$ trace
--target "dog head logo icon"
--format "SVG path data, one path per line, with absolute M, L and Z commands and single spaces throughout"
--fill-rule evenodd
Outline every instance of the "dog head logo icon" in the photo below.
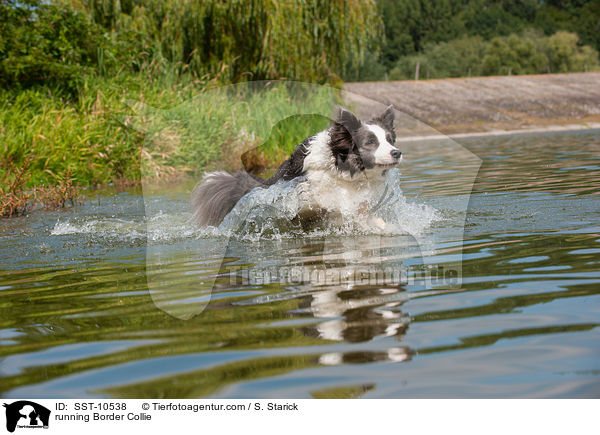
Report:
M 17 426 L 21 427 L 30 428 L 42 427 L 47 428 L 49 424 L 49 419 L 51 411 L 43 406 L 31 401 L 22 400 L 3 405 L 6 409 L 6 427 L 9 432 L 14 432 Z

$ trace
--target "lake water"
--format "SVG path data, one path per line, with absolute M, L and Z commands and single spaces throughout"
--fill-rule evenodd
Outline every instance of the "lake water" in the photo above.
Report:
M 389 171 L 386 191 L 377 193 L 375 208 L 393 226 L 380 233 L 355 227 L 351 212 L 343 224 L 304 232 L 288 219 L 298 205 L 298 186 L 283 185 L 268 193 L 254 192 L 220 229 L 200 230 L 188 224 L 187 198 L 192 185 L 89 193 L 86 202 L 77 208 L 0 221 L 0 396 L 13 397 L 193 398 L 198 397 L 319 398 L 600 397 L 600 131 L 491 137 L 401 144 L 405 158 L 401 171 Z

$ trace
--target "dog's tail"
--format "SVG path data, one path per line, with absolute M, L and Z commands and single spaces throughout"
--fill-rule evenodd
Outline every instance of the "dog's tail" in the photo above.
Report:
M 218 226 L 241 198 L 255 187 L 266 187 L 265 181 L 244 171 L 240 171 L 234 174 L 230 174 L 225 172 L 214 172 L 206 174 L 201 181 L 195 188 L 191 195 L 191 199 L 193 215 L 193 221 L 200 226 Z

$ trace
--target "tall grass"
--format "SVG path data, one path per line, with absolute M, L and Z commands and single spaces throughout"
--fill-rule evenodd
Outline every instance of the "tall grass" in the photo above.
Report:
M 126 100 L 141 101 L 161 108 L 183 101 L 204 90 L 216 82 L 179 74 L 174 66 L 168 64 L 151 63 L 138 73 L 121 72 L 112 77 L 88 76 L 83 79 L 75 99 L 58 89 L 45 86 L 21 90 L 0 89 L 0 155 L 4 160 L 9 159 L 18 165 L 29 159 L 32 163 L 27 169 L 29 175 L 28 186 L 55 185 L 68 170 L 78 185 L 94 185 L 125 181 L 140 181 L 140 151 L 145 139 L 141 132 L 128 126 L 128 120 L 132 112 Z
M 111 78 L 90 76 L 83 81 L 75 101 L 61 97 L 60 93 L 49 88 L 41 88 L 16 91 L 0 90 L 0 155 L 18 164 L 28 161 L 26 186 L 52 186 L 60 183 L 67 171 L 76 185 L 95 185 L 138 182 L 142 176 L 157 179 L 196 175 L 210 167 L 239 168 L 242 164 L 241 155 L 249 150 L 256 167 L 277 166 L 300 141 L 323 128 L 335 102 L 337 92 L 334 88 L 279 82 L 248 83 L 224 87 L 218 78 L 198 78 L 192 74 L 182 75 L 167 64 L 162 66 L 151 65 L 137 74 L 123 73 Z M 0 175 L 7 170 L 0 167 Z
M 0 154 L 17 162 L 21 162 L 31 158 L 28 186 L 55 184 L 68 169 L 78 183 L 83 185 L 104 184 L 120 178 L 138 179 L 137 150 L 141 142 L 136 133 L 127 129 L 113 116 L 124 111 L 123 105 L 111 91 L 110 87 L 93 87 L 87 95 L 83 95 L 77 104 L 71 104 L 59 98 L 54 97 L 49 91 L 29 90 L 17 93 L 6 91 L 0 93 Z
M 242 153 L 245 157 L 246 169 L 261 169 L 279 165 L 303 139 L 320 131 L 327 125 L 335 103 L 339 101 L 338 90 L 334 88 L 297 82 L 246 82 L 228 86 L 208 88 L 187 100 L 168 108 L 157 108 L 133 102 L 136 114 L 133 118 L 134 126 L 145 132 L 146 141 L 142 151 L 142 162 L 143 176 L 153 178 L 185 173 L 194 175 L 207 168 L 238 169 L 242 164 Z

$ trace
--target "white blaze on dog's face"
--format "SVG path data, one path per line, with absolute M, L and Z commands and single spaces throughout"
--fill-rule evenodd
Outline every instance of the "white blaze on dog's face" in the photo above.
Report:
M 400 161 L 402 152 L 393 145 L 395 141 L 394 122 L 394 112 L 391 105 L 380 115 L 365 123 L 361 122 L 356 116 L 346 109 L 340 109 L 337 119 L 330 129 L 330 147 L 336 169 L 340 172 L 349 174 L 350 178 L 365 171 L 390 168 L 397 165 Z
M 377 125 L 367 124 L 366 128 L 372 132 L 377 139 L 378 145 L 373 154 L 374 164 L 378 166 L 396 165 L 402 158 L 401 152 L 389 142 L 385 130 L 381 127 Z

